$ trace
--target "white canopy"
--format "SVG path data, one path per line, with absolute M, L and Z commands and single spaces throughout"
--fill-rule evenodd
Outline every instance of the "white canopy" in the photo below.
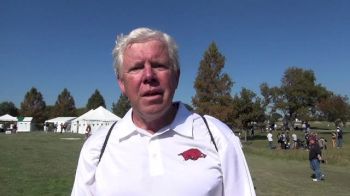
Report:
M 120 117 L 117 116 L 108 110 L 101 106 L 93 110 L 91 110 L 77 118 L 72 121 L 72 126 L 71 128 L 72 132 L 84 134 L 87 126 L 89 123 L 91 127 L 91 131 L 92 135 L 98 128 L 109 126 L 113 123 L 120 120 Z
M 90 110 L 90 111 L 77 118 L 76 120 L 94 121 L 112 121 L 114 122 L 120 120 L 120 117 L 117 116 L 103 107 L 101 106 L 94 110 Z
M 0 116 L 0 121 L 18 121 L 18 119 L 17 118 L 12 116 L 8 114 L 4 114 L 6 115 Z
M 57 118 L 50 119 L 45 121 L 45 125 L 47 123 L 52 123 L 57 126 L 55 130 L 53 131 L 60 132 L 67 132 L 71 131 L 71 127 L 70 124 L 72 120 L 76 118 L 77 117 L 55 117 Z M 61 128 L 64 128 L 60 125 L 65 125 L 65 123 L 68 127 L 67 126 L 65 130 Z M 47 131 L 48 129 L 48 127 L 44 127 L 44 131 Z
M 45 121 L 46 124 L 46 122 L 49 123 L 54 123 L 63 122 L 67 122 L 72 120 L 76 118 L 77 117 L 55 117 L 57 118 L 50 119 Z

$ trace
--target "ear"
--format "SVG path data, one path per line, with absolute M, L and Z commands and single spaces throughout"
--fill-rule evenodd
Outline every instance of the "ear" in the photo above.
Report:
M 125 89 L 124 81 L 122 79 L 118 78 L 117 81 L 118 79 L 118 84 L 121 91 L 124 96 L 126 94 Z

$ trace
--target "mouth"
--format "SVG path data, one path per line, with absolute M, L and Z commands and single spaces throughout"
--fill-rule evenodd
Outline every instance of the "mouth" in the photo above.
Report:
M 143 97 L 148 97 L 159 96 L 163 95 L 163 91 L 160 89 L 153 89 L 155 90 L 150 90 L 143 93 L 142 96 Z

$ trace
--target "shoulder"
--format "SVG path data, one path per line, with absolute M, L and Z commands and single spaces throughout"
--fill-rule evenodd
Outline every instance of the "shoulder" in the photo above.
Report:
M 206 119 L 210 130 L 212 133 L 214 138 L 218 145 L 219 149 L 222 148 L 226 148 L 229 146 L 238 146 L 241 148 L 242 146 L 240 141 L 238 137 L 234 134 L 233 130 L 229 127 L 223 122 L 216 118 L 212 116 L 206 115 L 202 116 Z
M 82 148 L 81 152 L 81 156 L 84 160 L 90 162 L 95 163 L 97 164 L 101 151 L 102 146 L 104 141 L 106 138 L 109 128 L 110 127 L 105 127 L 95 131 L 85 142 Z

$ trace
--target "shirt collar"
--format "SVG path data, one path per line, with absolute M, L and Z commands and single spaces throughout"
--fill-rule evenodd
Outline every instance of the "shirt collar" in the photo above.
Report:
M 191 112 L 185 107 L 183 103 L 179 102 L 179 107 L 176 115 L 173 121 L 170 125 L 170 129 L 181 135 L 188 137 L 193 137 L 193 117 Z
M 159 135 L 171 130 L 176 132 L 178 134 L 182 135 L 186 137 L 192 137 L 193 135 L 193 118 L 190 111 L 185 107 L 183 103 L 179 102 L 179 106 L 175 117 L 171 124 L 159 130 L 156 134 Z M 132 118 L 132 109 L 130 109 L 120 121 L 116 124 L 116 128 L 115 129 L 119 131 L 118 135 L 120 140 L 131 135 L 132 134 L 138 131 L 139 128 L 133 123 Z

